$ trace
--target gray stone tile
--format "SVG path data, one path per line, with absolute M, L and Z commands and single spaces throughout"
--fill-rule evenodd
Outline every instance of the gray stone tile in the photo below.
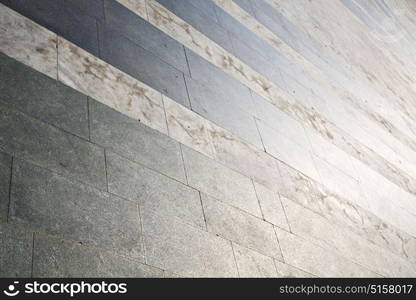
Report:
M 273 230 L 273 226 L 269 223 L 228 205 L 203 194 L 202 195 L 202 200 L 208 231 L 212 232 L 246 247 L 254 250 L 271 257 L 282 260 L 282 256 L 277 239 Z
M 138 202 L 142 213 L 153 212 L 157 212 L 167 217 L 169 216 L 179 218 L 184 222 L 192 225 L 205 228 L 205 225 L 202 208 L 198 191 L 169 178 L 130 161 L 110 152 L 107 152 L 108 176 L 109 191 L 122 197 Z
M 215 95 L 218 97 L 222 97 L 222 99 L 247 112 L 253 111 L 253 105 L 249 88 L 248 88 L 240 82 L 229 75 L 219 68 L 215 66 L 208 61 L 186 48 L 186 52 L 191 72 L 191 77 L 195 81 L 187 80 L 187 87 L 189 88 L 189 83 L 196 81 L 199 85 L 203 85 L 210 91 L 215 91 Z M 197 94 L 193 96 L 199 96 L 199 92 Z
M 247 12 L 253 16 L 254 16 L 254 12 L 252 4 L 250 0 L 234 0 L 235 3 Z
M 183 223 L 177 218 L 167 218 L 166 216 L 151 212 L 142 215 L 143 221 L 144 242 L 146 249 L 146 260 L 148 264 L 161 268 L 185 277 L 237 277 L 238 275 L 234 259 L 231 243 L 217 236 Z
M 0 152 L 0 221 L 6 221 L 8 212 L 9 200 L 9 190 L 10 186 L 11 174 L 12 158 L 5 154 Z
M 236 261 L 240 277 L 247 278 L 256 277 L 254 278 L 267 277 L 276 277 L 277 275 L 275 266 L 273 258 L 266 256 L 252 250 L 242 247 L 235 243 L 233 243 L 233 248 Z
M 106 188 L 105 174 L 104 151 L 99 147 L 70 134 L 68 134 L 19 112 L 15 111 L 4 105 L 0 105 L 0 150 L 17 157 L 22 158 L 61 174 L 67 177 L 88 183 L 102 189 Z
M 184 80 L 183 73 L 160 59 L 155 55 L 129 40 L 107 26 L 103 26 L 100 31 L 100 51 L 102 59 L 112 65 L 153 88 L 184 105 L 190 107 Z
M 195 1 L 183 0 L 178 1 L 176 0 L 156 0 L 161 4 L 172 12 L 219 45 L 228 51 L 233 52 L 232 45 L 227 31 L 217 24 L 217 19 L 215 13 L 210 13 L 210 11 L 201 7 L 201 2 L 211 2 L 209 1 L 200 1 L 197 4 Z
M 274 260 L 276 267 L 277 273 L 277 277 L 290 278 L 306 278 L 317 277 L 313 275 L 296 268 L 284 263 Z
M 186 171 L 189 185 L 229 204 L 235 206 L 252 214 L 261 217 L 261 213 L 256 196 L 253 184 L 249 178 L 242 175 L 195 151 L 186 147 L 182 147 Z
M 230 97 L 214 89 L 208 87 L 190 78 L 186 77 L 186 80 L 190 98 L 192 110 L 209 120 L 226 129 L 247 141 L 255 145 L 259 148 L 263 148 L 261 141 L 253 116 L 251 115 L 241 108 L 242 103 L 238 105 L 234 103 L 234 100 L 239 100 L 243 99 L 238 97 Z
M 265 220 L 279 227 L 284 229 L 289 230 L 289 226 L 287 222 L 286 216 L 279 196 L 277 192 L 273 191 L 258 183 L 254 181 L 254 184 L 261 209 Z
M 139 260 L 143 260 L 140 221 L 138 205 L 89 187 L 72 182 L 54 173 L 21 161 L 14 160 L 9 221 L 15 224 L 23 224 L 59 237 L 79 242 L 83 244 L 109 250 L 119 255 L 128 256 Z
M 80 244 L 55 238 L 44 234 L 39 234 L 35 233 L 34 250 L 33 277 L 61 277 L 65 278 L 76 277 L 134 277 L 138 278 L 157 277 L 163 277 L 163 270 L 143 264 L 135 260 L 117 256 L 111 253 L 98 249 L 86 247 Z
M 87 98 L 86 96 L 40 73 L 29 68 L 13 59 L 0 54 L 0 89 L 2 92 L 0 95 L 0 101 L 5 103 L 12 107 L 36 118 L 84 138 L 88 139 L 89 135 L 88 127 Z
M 30 232 L 17 227 L 16 226 L 0 222 L 0 277 L 31 277 L 32 260 L 32 256 L 33 234 Z
M 92 2 L 89 4 L 82 4 L 81 1 L 53 0 L 32 1 L 28 0 L 16 0 L 5 4 L 13 9 L 44 27 L 54 32 L 70 41 L 89 52 L 97 56 L 99 51 L 98 47 L 97 28 L 97 19 L 90 15 L 94 15 L 93 11 L 97 12 L 97 4 L 95 8 L 91 3 L 95 1 L 82 1 L 85 2 Z
M 105 21 L 108 27 L 118 32 L 131 40 L 135 43 L 158 57 L 162 60 L 173 66 L 184 73 L 189 75 L 189 70 L 187 64 L 183 46 L 178 42 L 149 23 L 127 8 L 115 1 L 104 0 L 106 18 Z
M 142 164 L 159 172 L 183 182 L 186 182 L 180 147 L 176 141 L 160 133 L 141 124 L 137 121 L 130 118 L 96 101 L 90 101 L 91 141 L 111 150 L 131 160 Z

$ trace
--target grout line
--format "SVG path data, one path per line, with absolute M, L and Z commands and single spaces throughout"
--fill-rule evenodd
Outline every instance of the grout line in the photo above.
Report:
M 140 199 L 137 203 L 139 219 L 141 232 L 141 238 L 143 253 L 143 258 L 146 265 L 147 263 L 146 247 L 145 244 L 144 230 L 143 221 L 143 217 L 141 212 L 140 203 Z
M 289 232 L 293 233 L 291 228 L 289 220 L 287 216 L 287 214 L 284 207 L 283 203 L 281 199 L 281 197 L 279 193 L 276 193 L 280 204 L 284 213 L 286 219 L 287 225 L 288 223 Z M 294 201 L 296 204 L 298 203 Z
M 105 148 L 104 149 L 104 158 L 105 170 L 106 186 L 106 192 L 109 192 L 108 178 L 107 163 L 107 152 Z
M 91 122 L 90 105 L 90 98 L 91 97 L 87 96 L 87 113 L 88 129 L 88 139 L 91 143 Z
M 206 231 L 208 232 L 206 217 L 204 207 L 202 200 L 202 196 L 201 191 L 198 190 L 199 197 L 202 209 L 203 216 L 204 220 L 205 226 Z
M 12 187 L 13 167 L 14 167 L 14 156 L 11 156 L 10 174 L 9 186 L 8 193 L 9 191 L 8 200 L 8 206 L 7 211 L 6 222 L 9 223 L 10 211 L 11 207 Z
M 59 37 L 56 33 L 56 46 L 55 44 L 56 50 L 56 80 L 58 84 L 60 82 L 59 77 Z
M 284 254 L 280 245 L 280 244 L 275 228 L 275 226 L 273 226 L 273 230 L 276 238 L 277 243 L 279 247 L 280 252 L 282 257 L 282 262 L 285 263 L 286 259 L 285 261 Z
M 257 131 L 259 135 L 261 143 L 262 143 L 263 148 L 262 150 L 267 153 L 269 153 L 266 150 L 265 144 L 264 143 L 263 138 L 260 132 L 258 124 L 258 121 L 261 121 L 259 120 L 254 116 L 253 115 L 254 122 L 256 126 Z
M 180 151 L 183 165 L 184 175 L 185 173 L 186 185 L 190 186 L 189 185 L 189 183 L 187 173 L 184 157 L 183 152 L 182 146 L 183 147 L 181 143 L 179 143 Z
M 265 219 L 265 218 L 262 207 L 260 202 L 260 198 L 256 189 L 255 184 L 253 178 L 250 178 L 250 180 L 254 189 L 257 201 L 257 203 L 258 203 L 262 218 L 263 218 L 264 221 Z
M 231 241 L 229 241 L 232 249 L 234 260 L 237 272 L 239 278 L 241 278 L 240 272 L 238 266 L 235 254 L 234 245 L 233 247 L 233 242 Z

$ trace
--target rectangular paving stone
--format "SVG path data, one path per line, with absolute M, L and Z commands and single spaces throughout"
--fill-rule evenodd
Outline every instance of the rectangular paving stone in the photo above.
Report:
M 218 24 L 215 11 L 210 11 L 210 9 L 204 6 L 209 6 L 214 3 L 211 1 L 191 1 L 187 0 L 183 1 L 171 0 L 157 0 L 159 3 L 199 31 L 229 52 L 233 53 L 232 45 L 227 31 Z M 206 2 L 208 4 L 203 5 L 202 2 Z
M 13 224 L 13 225 L 2 222 L 0 222 L 0 277 L 31 277 L 32 258 L 33 233 L 19 228 Z
M 149 23 L 127 8 L 113 0 L 104 0 L 105 11 L 106 17 L 105 21 L 108 27 L 118 32 L 129 39 L 153 54 L 157 56 L 162 60 L 186 74 L 190 75 L 186 60 L 184 49 L 182 45 Z
M 348 260 L 340 255 L 320 247 L 301 238 L 288 232 L 274 227 L 279 240 L 279 244 L 282 251 L 285 262 L 295 267 L 302 269 L 319 277 L 380 277 L 377 274 L 363 267 Z
M 151 265 L 164 269 L 185 277 L 238 277 L 238 274 L 230 242 L 207 232 L 186 224 L 177 218 L 172 218 L 153 212 L 147 212 L 142 215 L 143 221 L 144 242 L 146 249 L 146 262 Z
M 275 192 L 260 184 L 255 181 L 253 181 L 261 209 L 265 220 L 283 229 L 290 230 L 286 217 L 285 212 L 283 207 L 279 196 L 277 192 Z
M 35 118 L 65 130 L 81 137 L 88 139 L 89 135 L 88 124 L 87 97 L 84 95 L 30 68 L 15 60 L 4 55 L 0 55 L 0 88 L 2 92 L 0 95 L 0 101 Z
M 145 126 L 139 122 L 124 115 L 96 101 L 91 100 L 89 108 L 90 118 L 91 141 L 115 152 L 131 160 L 142 164 L 159 172 L 183 182 L 186 182 L 181 152 L 178 142 L 152 129 Z
M 183 73 L 160 59 L 151 52 L 146 50 L 118 33 L 107 26 L 103 26 L 100 31 L 100 48 L 101 58 L 110 64 L 153 88 L 184 105 L 189 107 L 189 103 Z
M 184 222 L 196 226 L 205 228 L 205 225 L 202 208 L 198 191 L 191 188 L 181 183 L 148 169 L 141 165 L 130 161 L 111 152 L 107 152 L 107 166 L 109 191 L 122 197 L 134 201 L 138 202 L 142 213 L 153 212 L 157 212 L 162 215 L 179 218 Z
M 103 149 L 97 146 L 70 134 L 66 133 L 40 121 L 34 119 L 20 112 L 15 111 L 4 105 L 0 104 L 0 150 L 17 157 L 31 161 L 33 163 L 56 172 L 64 176 L 88 183 L 102 189 L 106 189 L 105 172 L 104 153 Z
M 81 9 L 75 5 L 73 1 L 59 0 L 44 0 L 40 1 L 20 0 L 14 0 L 4 3 L 14 10 L 27 17 L 40 25 L 65 38 L 82 48 L 97 56 L 99 52 L 97 29 L 97 19 L 84 12 L 86 8 Z
M 277 277 L 277 275 L 275 266 L 273 258 L 266 256 L 254 251 L 241 246 L 233 242 L 233 249 L 240 277 L 247 278 Z
M 235 206 L 252 214 L 261 217 L 261 213 L 252 183 L 250 179 L 232 170 L 227 168 L 219 163 L 193 150 L 184 146 L 182 147 L 185 166 L 189 185 L 229 204 Z
M 98 249 L 86 247 L 78 243 L 63 240 L 46 235 L 35 233 L 34 250 L 33 273 L 33 277 L 57 277 L 61 278 L 82 277 L 133 277 L 138 278 L 159 277 L 163 277 L 163 270 L 143 264 L 135 260 L 117 256 L 112 253 Z
M 232 107 L 237 107 L 250 114 L 254 109 L 249 88 L 244 85 L 239 81 L 226 73 L 222 70 L 192 51 L 186 49 L 186 53 L 191 73 L 191 81 L 187 76 L 185 77 L 188 89 L 192 90 L 193 89 L 189 86 L 193 84 L 194 102 L 201 102 L 196 100 L 204 96 L 219 97 L 226 103 L 230 103 Z M 193 93 L 189 91 L 191 95 Z
M 9 220 L 14 224 L 23 224 L 34 229 L 87 245 L 112 251 L 119 255 L 131 257 L 143 261 L 143 257 L 139 211 L 136 203 L 123 200 L 117 197 L 71 181 L 51 172 L 22 161 L 15 160 L 13 171 Z
M 259 148 L 263 148 L 260 135 L 257 128 L 255 121 L 252 115 L 241 108 L 241 105 L 235 105 L 231 99 L 243 99 L 236 96 L 228 96 L 224 94 L 221 94 L 221 90 L 208 87 L 193 79 L 186 77 L 186 79 L 192 110 L 212 122 L 230 131 Z
M 277 259 L 282 260 L 282 256 L 279 245 L 271 224 L 244 212 L 212 198 L 202 193 L 202 200 L 208 231 L 214 233 L 248 248 L 259 252 L 263 254 Z
M 12 158 L 8 155 L 4 153 L 0 152 L 0 222 L 7 220 L 8 209 L 9 203 L 9 193 L 11 176 Z

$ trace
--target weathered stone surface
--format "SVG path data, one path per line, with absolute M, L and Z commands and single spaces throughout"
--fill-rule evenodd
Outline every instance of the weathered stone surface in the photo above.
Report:
M 0 101 L 6 103 L 12 107 L 38 119 L 86 139 L 90 138 L 89 137 L 87 100 L 86 96 L 44 75 L 25 66 L 19 62 L 4 55 L 0 55 L 0 88 L 2 92 L 0 95 Z
M 19 158 L 25 159 L 70 178 L 88 183 L 95 186 L 100 189 L 106 189 L 105 172 L 104 152 L 102 148 L 70 134 L 57 129 L 49 125 L 34 119 L 22 113 L 9 108 L 8 106 L 0 104 L 0 149 L 3 151 Z
M 33 233 L 30 232 L 12 225 L 0 222 L 0 277 L 31 277 L 32 261 Z
M 108 151 L 107 156 L 109 192 L 119 195 L 124 198 L 129 199 L 138 203 L 140 207 L 141 213 L 147 213 L 156 212 L 167 217 L 175 217 L 180 219 L 184 222 L 192 225 L 205 228 L 205 225 L 202 208 L 198 191 L 169 178 L 130 161 Z
M 5 154 L 0 152 L 0 221 L 6 221 L 8 212 L 9 204 L 9 194 L 11 178 L 12 158 Z
M 239 276 L 244 278 L 251 277 L 276 277 L 277 274 L 273 258 L 266 256 L 252 250 L 242 247 L 235 243 L 233 243 L 233 248 L 235 256 L 239 274 Z
M 185 177 L 180 147 L 177 142 L 156 131 L 149 128 L 102 104 L 92 100 L 89 107 L 91 122 L 91 140 L 96 143 L 121 155 L 157 171 L 180 181 L 185 182 Z
M 87 247 L 80 244 L 55 238 L 42 234 L 35 234 L 34 249 L 33 272 L 33 276 L 38 277 L 60 277 L 64 278 L 77 277 L 133 277 L 137 278 L 158 277 L 163 277 L 163 271 L 159 269 L 143 264 L 135 260 L 123 257 L 117 256 L 112 253 Z
M 269 223 L 263 221 L 238 209 L 232 207 L 203 194 L 201 195 L 208 231 L 219 235 L 227 239 L 235 242 L 268 256 L 282 260 L 282 256 L 279 245 L 273 230 L 273 226 Z
M 14 224 L 23 224 L 44 232 L 87 245 L 109 250 L 119 255 L 131 257 L 143 261 L 143 256 L 139 210 L 137 204 L 97 190 L 88 186 L 72 182 L 54 173 L 22 161 L 14 160 L 9 220 Z
M 182 147 L 187 177 L 189 185 L 223 201 L 257 216 L 261 216 L 261 214 L 257 199 L 255 194 L 254 187 L 250 179 L 234 171 L 229 169 L 215 161 L 186 147 Z

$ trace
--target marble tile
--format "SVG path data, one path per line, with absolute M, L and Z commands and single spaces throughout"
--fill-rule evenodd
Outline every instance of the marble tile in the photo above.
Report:
M 273 231 L 273 226 L 269 223 L 265 222 L 260 219 L 212 198 L 202 193 L 202 200 L 204 212 L 207 224 L 208 231 L 214 233 L 248 248 L 259 252 L 263 254 L 277 259 L 282 261 L 282 257 L 276 237 Z
M 340 256 L 340 255 L 309 242 L 295 235 L 279 229 L 275 228 L 276 232 L 285 262 L 293 266 L 304 270 L 319 277 L 381 277 L 373 272 Z
M 0 222 L 5 222 L 7 219 L 9 203 L 9 194 L 11 178 L 12 161 L 12 157 L 4 153 L 0 152 Z
M 58 62 L 59 74 L 59 81 L 87 95 L 124 114 L 143 123 L 148 126 L 165 133 L 167 132 L 165 117 L 162 102 L 162 97 L 160 93 L 84 51 L 71 43 L 60 38 L 58 48 L 59 58 Z
M 157 213 L 154 212 L 143 215 L 144 242 L 146 249 L 146 260 L 148 264 L 161 268 L 186 277 L 237 277 L 238 274 L 233 254 L 231 243 L 219 237 L 183 223 L 178 218 L 169 218 Z
M 0 101 L 5 103 L 12 107 L 40 120 L 50 124 L 81 137 L 87 139 L 89 138 L 88 119 L 87 96 L 84 95 L 32 69 L 27 67 L 19 62 L 4 55 L 0 55 L 0 88 L 2 92 L 0 96 Z
M 247 248 L 241 246 L 233 242 L 233 249 L 238 269 L 239 276 L 243 278 L 251 278 L 276 277 L 276 270 L 273 258 L 266 256 L 254 251 Z
M 146 278 L 159 278 L 163 277 L 163 270 L 146 265 L 134 260 L 118 256 L 108 252 L 93 248 L 86 247 L 80 244 L 59 239 L 43 234 L 36 234 L 35 235 L 34 247 L 33 276 L 38 277 L 78 278 L 83 277 L 123 277 Z
M 0 149 L 5 152 L 18 158 L 27 160 L 35 164 L 51 170 L 69 178 L 87 183 L 101 189 L 106 189 L 105 172 L 105 165 L 104 152 L 102 148 L 96 145 L 44 123 L 34 119 L 20 112 L 10 109 L 8 106 L 0 104 Z
M 350 232 L 330 223 L 324 218 L 283 197 L 283 205 L 285 209 L 292 232 L 324 248 L 333 249 L 343 256 L 364 266 L 382 275 L 387 276 L 399 277 L 414 276 L 416 273 L 416 269 L 407 261 L 374 245 Z
M 289 231 L 290 230 L 282 204 L 279 197 L 278 193 L 271 190 L 260 184 L 255 181 L 253 181 L 261 209 L 265 220 L 279 227 Z
M 142 214 L 149 214 L 152 212 L 156 212 L 167 217 L 169 216 L 181 219 L 185 223 L 198 227 L 205 228 L 205 223 L 200 198 L 198 191 L 178 182 L 130 161 L 110 152 L 107 152 L 108 178 L 109 192 L 138 203 Z
M 311 278 L 316 277 L 316 276 L 296 268 L 289 265 L 276 260 L 274 260 L 276 266 L 277 272 L 277 277 L 282 278 Z
M 312 210 L 320 212 L 320 208 L 315 198 L 315 189 L 311 186 L 310 179 L 301 173 L 289 166 L 281 162 L 276 161 L 277 166 L 281 175 L 280 179 L 275 186 L 274 189 L 276 191 L 281 195 L 294 201 Z
M 0 51 L 5 54 L 53 78 L 57 78 L 57 51 L 56 49 L 57 39 L 56 35 L 15 12 L 0 3 L 0 28 L 1 32 L 0 45 Z
M 261 213 L 253 185 L 250 179 L 199 153 L 184 146 L 182 147 L 186 173 L 189 185 L 199 190 L 225 202 L 248 212 L 252 214 L 260 217 Z
M 140 218 L 137 204 L 119 198 L 80 184 L 72 182 L 54 173 L 22 161 L 14 161 L 9 219 L 12 224 L 21 224 L 66 239 L 94 247 L 105 249 L 113 252 L 119 255 L 126 256 L 143 261 L 143 247 L 141 237 Z
M 214 152 L 212 138 L 210 134 L 210 128 L 212 124 L 211 122 L 200 116 L 192 111 L 187 109 L 164 95 L 163 94 L 164 107 L 166 112 L 166 116 L 169 136 L 187 146 L 212 158 L 214 157 Z
M 148 167 L 182 182 L 186 182 L 181 152 L 179 144 L 175 141 L 165 135 L 143 125 L 135 120 L 131 119 L 101 103 L 91 100 L 89 106 L 90 119 L 91 141 L 113 151 L 118 154 L 138 163 L 142 164 Z
M 0 240 L 1 244 L 0 251 L 0 276 L 4 278 L 9 277 L 31 277 L 32 261 L 32 257 L 33 233 L 17 226 L 1 222 L 0 223 Z
M 310 152 L 310 148 L 309 144 L 299 145 L 290 138 L 287 137 L 263 123 L 259 120 L 258 125 L 259 129 L 266 151 L 278 159 L 292 166 L 312 178 L 319 180 L 319 176 L 317 172 Z

